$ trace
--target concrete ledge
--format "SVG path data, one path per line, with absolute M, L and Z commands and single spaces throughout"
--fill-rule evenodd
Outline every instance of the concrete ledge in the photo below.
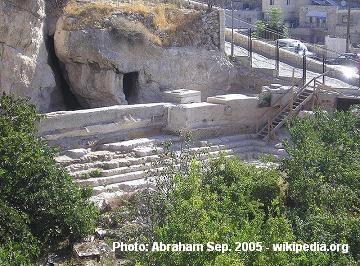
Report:
M 229 95 L 222 95 L 214 97 L 209 97 L 207 103 L 184 104 L 170 107 L 168 111 L 168 121 L 166 129 L 172 132 L 177 132 L 182 130 L 186 130 L 194 132 L 205 132 L 203 133 L 195 133 L 198 135 L 205 134 L 210 136 L 209 132 L 212 131 L 214 135 L 219 134 L 237 134 L 255 132 L 258 125 L 264 123 L 263 118 L 261 115 L 265 109 L 263 108 L 259 108 L 258 98 L 256 97 L 239 94 L 231 94 Z
M 191 103 L 197 103 L 201 102 L 201 91 L 182 89 L 178 89 L 180 90 L 165 91 L 163 94 L 163 98 L 165 102 L 178 103 L 182 104 Z
M 226 94 L 228 95 L 223 95 L 211 97 L 208 97 L 207 100 L 208 103 L 221 104 L 232 106 L 236 105 L 237 106 L 242 105 L 242 106 L 246 105 L 250 105 L 253 106 L 258 104 L 258 97 L 244 95 L 242 94 Z
M 40 122 L 39 129 L 41 135 L 53 133 L 60 133 L 77 129 L 89 130 L 92 126 L 103 125 L 104 129 L 107 127 L 124 125 L 125 127 L 130 124 L 143 120 L 166 123 L 166 114 L 167 106 L 172 105 L 165 103 L 155 103 L 153 104 L 125 105 L 119 105 L 115 106 L 91 109 L 74 111 L 55 112 L 46 114 L 44 119 Z M 91 128 L 95 130 L 95 127 Z

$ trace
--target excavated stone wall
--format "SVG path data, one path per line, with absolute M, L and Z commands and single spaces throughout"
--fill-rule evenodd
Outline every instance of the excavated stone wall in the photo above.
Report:
M 45 1 L 41 0 L 4 0 L 0 2 L 0 93 L 4 92 L 10 94 L 30 97 L 32 102 L 36 104 L 39 110 L 43 112 L 62 109 L 64 108 L 63 98 L 59 89 L 56 84 L 55 75 L 51 67 L 48 62 L 49 58 L 46 43 L 45 6 Z
M 111 26 L 107 27 L 98 27 L 103 23 L 97 23 L 97 27 L 79 29 L 75 27 L 80 19 L 72 16 L 65 16 L 58 22 L 55 37 L 56 54 L 64 65 L 72 91 L 76 96 L 82 106 L 86 108 L 90 108 L 121 104 L 128 104 L 158 102 L 162 101 L 161 95 L 164 90 L 188 89 L 201 91 L 203 99 L 218 94 L 224 94 L 241 86 L 241 77 L 238 70 L 226 57 L 222 50 L 224 38 L 220 38 L 221 30 L 219 10 L 208 13 L 201 13 L 202 17 L 197 22 L 199 35 L 192 38 L 193 45 L 179 45 L 175 42 L 171 45 L 157 45 L 138 34 L 132 34 L 138 38 L 129 37 L 129 33 L 115 29 Z M 106 25 L 114 25 L 117 19 L 123 24 L 123 14 L 114 13 L 108 20 Z

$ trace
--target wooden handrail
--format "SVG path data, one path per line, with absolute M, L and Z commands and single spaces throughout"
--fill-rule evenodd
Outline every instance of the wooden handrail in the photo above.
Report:
M 292 91 L 295 86 L 294 84 L 293 87 L 292 85 L 288 92 L 284 94 L 275 101 L 274 105 L 275 107 L 278 103 L 279 102 L 287 95 L 288 95 L 289 92 Z M 261 119 L 259 118 L 263 118 L 264 116 L 269 114 L 269 111 L 267 110 L 265 111 L 258 116 L 258 121 Z
M 269 124 L 270 122 L 272 126 L 272 123 L 278 116 L 280 114 L 287 108 L 288 108 L 290 104 L 290 107 L 292 107 L 293 100 L 298 98 L 303 91 L 307 88 L 308 88 L 311 83 L 314 82 L 314 91 L 316 88 L 316 80 L 324 76 L 330 72 L 331 71 L 328 71 L 324 73 L 317 76 L 313 78 L 303 86 L 300 89 L 296 94 L 295 96 L 291 97 L 291 100 L 284 106 L 277 111 L 272 117 L 268 116 L 268 134 L 270 134 L 269 129 L 270 131 Z M 263 131 L 266 126 L 261 128 L 260 131 L 258 129 L 258 125 L 257 127 L 257 133 Z M 289 93 L 286 93 L 276 101 L 276 103 L 280 100 L 286 95 Z M 294 111 L 298 111 L 299 107 L 303 106 L 300 103 Z M 266 114 L 270 115 L 267 113 L 269 112 L 264 112 L 261 117 L 262 117 Z M 290 110 L 290 114 L 292 111 L 294 110 Z M 290 88 L 293 89 L 293 87 Z
M 324 84 L 321 82 L 317 81 L 318 86 L 320 90 L 329 91 L 342 95 L 344 95 L 344 94 L 333 88 L 329 86 Z
M 296 98 L 308 87 L 309 87 L 310 84 L 315 81 L 319 78 L 323 77 L 324 76 L 331 71 L 328 71 L 324 73 L 317 76 L 313 78 L 303 86 L 302 87 L 298 92 L 294 98 Z

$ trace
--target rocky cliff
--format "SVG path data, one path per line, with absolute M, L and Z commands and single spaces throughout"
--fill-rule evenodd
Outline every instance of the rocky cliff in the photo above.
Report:
M 105 6 L 97 7 L 98 16 L 93 14 L 94 5 L 72 7 L 58 22 L 55 37 L 56 54 L 65 66 L 67 76 L 73 92 L 84 107 L 96 107 L 117 104 L 158 102 L 162 100 L 161 91 L 184 88 L 202 91 L 203 98 L 228 91 L 237 79 L 237 71 L 220 50 L 220 36 L 219 11 L 208 12 L 185 9 L 181 10 L 166 6 L 159 12 L 159 6 L 154 7 L 148 6 L 144 9 L 140 6 Z
M 37 106 L 40 111 L 46 111 L 64 109 L 63 97 L 56 83 L 56 76 L 49 62 L 49 56 L 47 46 L 47 40 L 45 20 L 46 16 L 45 11 L 45 4 L 44 0 L 0 0 L 0 92 L 10 93 L 17 95 L 30 97 Z
M 158 102 L 162 100 L 162 91 L 184 88 L 202 91 L 203 98 L 232 91 L 239 85 L 239 73 L 224 55 L 219 11 L 210 12 L 166 4 L 112 4 L 101 1 L 84 1 L 67 4 L 67 0 L 2 0 L 0 4 L 0 91 L 17 95 L 30 97 L 42 112 L 67 109 L 70 105 L 79 104 L 77 108 L 89 108 L 119 104 Z

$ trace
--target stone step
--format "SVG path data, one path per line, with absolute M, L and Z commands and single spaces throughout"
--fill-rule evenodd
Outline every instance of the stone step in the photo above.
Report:
M 154 175 L 153 168 L 156 168 L 155 164 L 161 157 L 156 153 L 161 153 L 163 149 L 160 144 L 167 140 L 172 142 L 171 150 L 178 155 L 181 147 L 180 138 L 168 135 L 162 135 L 157 137 L 145 138 L 105 144 L 100 145 L 96 150 L 86 150 L 86 153 L 79 150 L 73 150 L 62 153 L 65 154 L 58 157 L 58 162 L 65 167 L 81 186 L 90 186 L 94 188 L 94 194 L 120 192 L 118 191 L 124 187 L 126 182 L 134 182 Z M 202 161 L 218 157 L 223 154 L 227 157 L 237 156 L 239 159 L 247 161 L 255 161 L 262 155 L 270 154 L 277 158 L 286 156 L 286 152 L 282 149 L 278 149 L 264 141 L 259 139 L 257 134 L 246 134 L 242 135 L 227 136 L 209 139 L 205 139 L 192 143 L 191 153 L 198 154 L 197 158 Z M 99 171 L 99 176 L 93 177 L 91 175 L 94 170 Z
M 100 161 L 109 161 L 114 159 L 123 158 L 126 156 L 123 154 L 107 151 L 91 151 L 91 152 L 87 154 L 80 158 L 74 159 L 69 157 L 65 155 L 61 155 L 56 157 L 56 161 L 64 167 L 66 167 L 75 164 L 84 163 L 82 164 Z
M 100 145 L 97 149 L 99 150 L 116 151 L 124 153 L 130 152 L 132 150 L 136 148 L 143 147 L 150 147 L 152 146 L 161 144 L 163 142 L 167 141 L 176 142 L 180 141 L 180 138 L 176 136 L 172 136 L 168 135 L 167 136 L 163 136 L 147 138 L 142 138 L 125 141 L 120 142 L 110 143 Z
M 200 144 L 203 145 L 225 145 L 232 142 L 234 143 L 243 141 L 248 140 L 254 140 L 258 139 L 258 136 L 255 134 L 244 134 L 242 135 L 238 135 L 221 137 L 209 139 L 207 139 L 199 141 Z
M 232 148 L 249 147 L 254 147 L 252 148 L 259 147 L 263 147 L 269 144 L 265 143 L 267 142 L 257 139 L 249 139 L 251 140 L 246 140 L 234 142 L 231 142 L 224 145 L 228 148 Z
M 171 147 L 172 150 L 180 149 L 179 137 L 170 136 L 168 137 L 163 136 L 161 137 L 132 140 L 123 142 L 104 144 L 100 146 L 102 148 L 109 147 L 109 149 L 119 149 L 119 151 L 103 150 L 91 151 L 79 158 L 71 158 L 64 155 L 57 157 L 57 161 L 63 166 L 68 166 L 72 164 L 93 162 L 100 161 L 109 161 L 113 159 L 131 156 L 141 157 L 151 155 L 162 151 L 162 147 L 155 146 L 155 144 L 161 145 L 159 144 L 165 140 L 176 141 Z M 255 139 L 257 135 L 251 134 L 241 135 L 225 137 L 201 141 L 193 144 L 195 146 L 208 146 L 228 144 L 229 143 L 230 147 L 234 147 L 237 145 L 245 145 L 246 142 L 243 143 L 240 141 L 249 139 L 249 144 L 254 145 L 261 145 L 261 140 Z M 66 151 L 62 153 L 65 154 L 72 151 Z M 128 151 L 127 153 L 123 153 L 124 149 Z
M 107 175 L 99 177 L 86 179 L 76 179 L 76 182 L 83 186 L 89 186 L 93 187 L 112 184 L 127 181 L 143 178 L 147 177 L 150 171 L 148 170 L 155 171 L 160 169 L 153 169 L 151 166 L 149 169 L 149 164 L 143 167 L 139 164 L 131 168 L 127 171 L 120 173 L 122 174 L 117 174 L 120 168 L 113 167 L 118 170 L 114 171 L 115 175 L 111 175 L 111 171 L 106 172 Z M 222 150 L 220 151 L 216 151 L 210 152 L 206 154 L 200 154 L 198 159 L 202 160 L 206 160 L 210 157 L 211 158 L 215 158 L 220 156 L 220 153 L 223 153 L 225 155 L 233 155 L 233 150 Z M 137 171 L 129 171 L 131 170 L 139 170 Z
M 106 177 L 91 178 L 86 180 L 76 180 L 77 183 L 82 186 L 86 186 L 93 187 L 109 185 L 133 180 L 142 179 L 148 177 L 150 173 L 150 171 L 143 170 L 141 171 L 132 172 Z
M 150 163 L 144 163 L 146 164 L 134 165 L 127 167 L 123 167 L 106 170 L 102 170 L 101 172 L 101 176 L 105 177 L 122 174 L 139 171 L 148 170 L 151 168 L 152 164 Z
M 156 155 L 150 155 L 137 158 L 133 157 L 124 158 L 107 161 L 93 162 L 95 163 L 76 164 L 66 168 L 76 178 L 77 178 L 96 169 L 100 169 L 101 173 L 101 176 L 109 176 L 117 174 L 129 173 L 129 172 L 147 169 L 151 166 L 151 162 L 155 162 L 159 157 Z M 233 142 L 227 145 L 215 145 L 206 147 L 198 147 L 190 149 L 193 153 L 200 153 L 201 157 L 206 158 L 207 153 L 215 152 L 215 156 L 219 152 L 223 151 L 229 155 L 232 151 L 238 155 L 245 154 L 244 159 L 249 158 L 246 154 L 255 152 L 258 153 L 286 156 L 285 150 L 281 149 L 277 149 L 271 146 L 269 146 L 263 141 L 251 140 L 250 142 L 258 145 L 247 145 L 250 143 L 241 142 L 235 143 Z M 179 153 L 179 151 L 174 153 Z
M 111 198 L 111 194 L 115 195 L 122 192 L 131 192 L 135 190 L 147 187 L 151 181 L 155 178 L 149 174 L 149 176 L 144 178 L 133 180 L 120 182 L 112 184 L 106 185 L 100 185 L 93 187 L 93 198 L 106 196 L 107 198 Z M 225 155 L 225 158 L 229 158 L 233 157 L 233 155 Z
M 68 165 L 66 168 L 72 175 L 78 175 L 75 173 L 79 172 L 83 173 L 85 171 L 91 169 L 102 169 L 106 170 L 111 169 L 123 167 L 129 167 L 133 165 L 137 165 L 155 161 L 159 158 L 157 154 L 149 155 L 145 154 L 152 154 L 146 152 L 142 154 L 146 156 L 136 157 L 135 158 L 134 154 L 129 154 L 128 158 L 127 156 L 122 156 L 118 159 L 113 159 L 107 158 L 111 160 L 98 161 L 87 163 L 83 163 L 76 161 L 76 163 Z M 209 152 L 218 151 L 225 148 L 225 146 L 217 145 L 206 147 L 199 147 L 191 148 L 190 151 L 197 153 L 205 153 Z M 179 149 L 175 152 L 179 154 Z
M 102 197 L 112 198 L 111 197 L 111 195 L 105 195 L 108 194 L 113 194 L 121 192 L 131 192 L 138 189 L 147 187 L 149 184 L 149 180 L 151 180 L 151 177 L 147 177 L 149 178 L 145 178 L 134 180 L 129 181 L 121 182 L 114 184 L 103 186 L 97 186 L 93 188 L 93 197 L 103 195 Z
M 256 159 L 257 158 L 256 153 L 252 152 L 246 153 L 237 153 L 235 149 L 234 153 L 235 151 L 235 156 L 239 159 L 243 161 L 247 161 Z
M 108 161 L 99 161 L 88 163 L 82 164 L 84 163 L 79 163 L 68 166 L 66 168 L 70 173 L 79 171 L 83 170 L 87 170 L 93 168 L 100 168 L 105 170 L 122 167 L 128 167 L 132 165 L 142 164 L 145 163 L 157 161 L 156 160 L 160 157 L 156 155 L 150 155 L 152 156 L 136 157 L 129 157 L 125 158 L 115 159 Z
M 121 182 L 113 184 L 97 186 L 93 188 L 93 194 L 92 198 L 111 198 L 116 196 L 122 193 L 126 193 L 135 191 L 149 186 L 154 177 L 148 177 L 144 178 L 135 180 Z M 253 164 L 258 167 L 266 167 L 270 163 L 264 163 L 257 160 L 261 154 L 254 153 L 253 156 L 246 156 L 256 158 L 248 162 Z M 233 155 L 228 155 L 224 157 L 230 158 L 234 156 Z M 280 156 L 274 155 L 275 158 L 279 158 Z M 245 157 L 244 154 L 239 158 Z
M 88 168 L 90 169 L 82 170 L 68 173 L 75 179 L 83 179 L 82 176 L 90 175 L 93 171 L 99 171 L 100 175 L 98 176 L 101 176 L 101 169 L 97 168 Z
M 248 145 L 247 146 L 237 147 L 232 148 L 231 150 L 232 150 L 237 154 L 246 154 L 250 153 L 255 152 L 255 147 Z
M 286 156 L 287 154 L 285 150 L 283 149 L 278 149 L 271 147 L 263 147 L 265 148 L 256 149 L 256 152 L 264 154 L 277 155 L 282 156 Z

